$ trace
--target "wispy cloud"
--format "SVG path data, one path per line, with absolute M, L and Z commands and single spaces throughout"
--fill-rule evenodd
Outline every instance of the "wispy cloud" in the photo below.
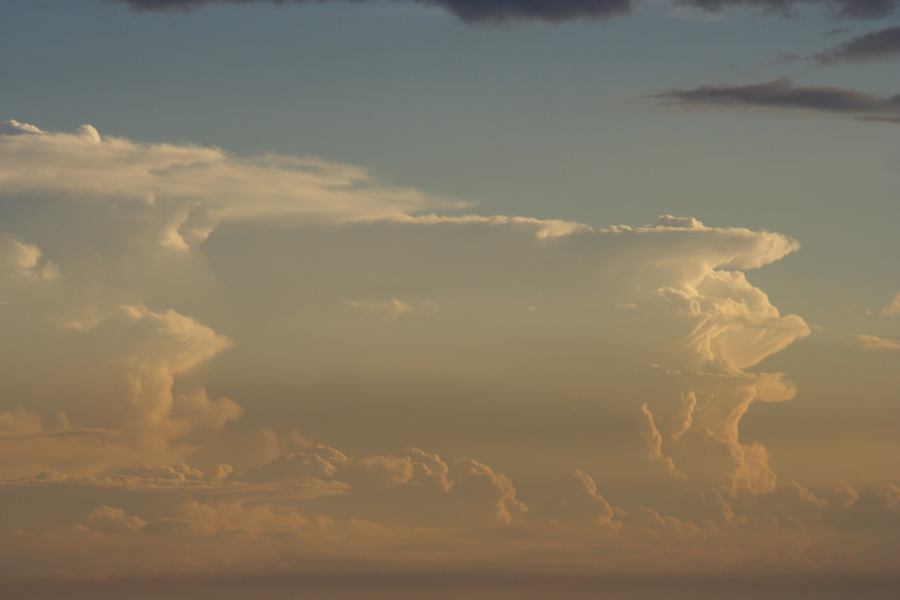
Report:
M 603 18 L 631 12 L 631 0 L 411 0 L 418 4 L 442 8 L 465 22 L 501 22 L 513 20 L 529 20 L 560 21 L 587 18 Z M 259 3 L 284 4 L 285 0 L 120 0 L 138 10 L 190 10 L 206 4 L 240 4 Z M 294 3 L 305 4 L 328 0 L 286 0 Z M 365 2 L 370 0 L 356 0 L 356 2 Z
M 419 316 L 433 316 L 438 312 L 439 307 L 436 303 L 429 301 L 425 301 L 415 304 L 407 302 L 397 298 L 381 301 L 359 301 L 351 300 L 345 301 L 346 306 L 370 315 L 374 315 L 393 320 L 406 317 Z
M 871 335 L 859 334 L 856 339 L 860 347 L 866 350 L 900 350 L 900 341 L 893 340 Z
M 894 26 L 867 33 L 814 55 L 812 59 L 821 64 L 851 63 L 870 62 L 900 58 L 900 26 Z
M 900 96 L 880 97 L 844 88 L 824 86 L 796 86 L 788 78 L 780 78 L 769 82 L 743 85 L 709 85 L 686 89 L 672 89 L 650 96 L 655 98 L 693 108 L 724 108 L 808 111 L 846 115 L 865 120 L 900 123 Z
M 421 5 L 438 7 L 469 23 L 496 23 L 517 20 L 534 20 L 557 22 L 579 19 L 600 19 L 630 13 L 633 7 L 633 0 L 406 0 Z M 730 7 L 753 7 L 769 12 L 787 14 L 798 4 L 827 6 L 835 16 L 847 18 L 873 18 L 885 16 L 894 11 L 897 4 L 896 0 L 684 0 L 683 4 L 711 13 Z M 288 3 L 305 4 L 332 0 L 118 0 L 139 11 L 179 10 L 184 12 L 207 4 L 244 4 L 259 3 L 282 4 Z M 373 0 L 355 0 L 356 4 Z

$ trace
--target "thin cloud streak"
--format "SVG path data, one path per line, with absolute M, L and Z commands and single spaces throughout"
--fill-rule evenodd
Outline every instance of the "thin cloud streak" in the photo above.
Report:
M 812 57 L 814 61 L 820 64 L 829 65 L 841 63 L 856 63 L 882 61 L 900 58 L 900 26 L 894 26 L 868 33 L 826 50 Z
M 468 23 L 497 23 L 520 20 L 559 22 L 581 19 L 602 19 L 631 13 L 633 6 L 631 0 L 407 0 L 421 5 L 438 7 Z M 761 9 L 766 12 L 788 14 L 797 5 L 825 5 L 835 16 L 854 19 L 877 18 L 887 16 L 896 10 L 897 0 L 685 0 L 684 4 L 707 12 L 717 12 L 730 7 L 748 7 Z M 246 4 L 255 3 L 286 4 L 290 3 L 303 4 L 327 2 L 331 0 L 118 0 L 139 11 L 151 11 L 172 10 L 188 11 L 209 4 Z M 372 0 L 343 0 L 350 3 L 370 2 Z
M 536 20 L 554 22 L 590 18 L 606 18 L 631 12 L 631 0 L 411 0 L 417 4 L 438 7 L 469 23 L 488 22 L 503 22 L 517 20 Z M 293 3 L 300 4 L 321 3 L 329 0 L 119 0 L 140 11 L 178 10 L 188 11 L 207 4 L 244 4 L 257 3 L 282 4 Z M 347 0 L 354 4 L 371 1 L 369 0 Z
M 900 123 L 900 95 L 885 98 L 843 88 L 823 86 L 796 86 L 788 78 L 780 78 L 772 81 L 756 84 L 730 86 L 726 85 L 709 85 L 688 89 L 672 89 L 655 94 L 650 97 L 692 108 L 723 108 L 789 110 L 799 110 L 846 115 L 865 120 Z

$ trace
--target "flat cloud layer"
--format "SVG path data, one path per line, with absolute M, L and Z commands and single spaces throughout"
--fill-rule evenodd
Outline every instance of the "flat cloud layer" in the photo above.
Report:
M 664 215 L 650 225 L 597 227 L 563 220 L 437 212 L 448 203 L 418 191 L 392 187 L 353 167 L 285 156 L 237 157 L 220 149 L 184 144 L 148 144 L 104 135 L 90 125 L 68 135 L 8 121 L 0 135 L 0 331 L 8 341 L 0 352 L 0 581 L 39 581 L 63 572 L 76 579 L 160 575 L 282 574 L 433 566 L 539 572 L 720 573 L 796 567 L 887 573 L 896 567 L 899 494 L 890 483 L 810 489 L 780 478 L 766 444 L 743 436 L 740 423 L 759 404 L 791 401 L 798 392 L 787 376 L 759 365 L 811 333 L 803 317 L 781 313 L 746 274 L 787 257 L 801 246 L 787 234 L 736 227 L 711 227 L 695 218 Z M 579 397 L 577 419 L 593 419 L 592 444 L 618 439 L 613 462 L 587 467 L 564 453 L 568 430 L 558 425 L 568 397 Z M 322 373 L 336 373 L 341 381 L 375 381 L 326 397 L 337 407 L 331 427 L 340 443 L 307 433 L 324 424 L 296 416 Z M 441 418 L 442 381 L 465 382 L 449 403 L 473 412 L 480 433 Z M 510 439 L 554 460 L 537 461 L 497 451 Z M 387 395 L 425 381 L 425 391 L 412 403 L 393 402 Z M 272 403 L 266 394 L 285 388 L 290 402 Z M 539 408 L 539 423 L 522 417 L 529 402 Z M 635 426 L 618 432 L 621 413 Z M 427 437 L 441 431 L 450 443 Z
M 629 0 L 412 0 L 418 4 L 441 7 L 466 22 L 494 22 L 524 19 L 533 20 L 560 21 L 581 18 L 602 18 L 628 12 L 631 6 Z M 231 4 L 266 2 L 281 4 L 285 0 L 122 0 L 135 8 L 141 10 L 165 10 L 170 9 L 189 10 L 203 5 L 216 3 Z M 315 0 L 287 0 L 288 3 L 308 3 Z M 353 2 L 364 2 L 369 0 L 349 0 Z
M 583 18 L 603 18 L 631 12 L 633 5 L 630 0 L 408 0 L 419 4 L 440 7 L 467 22 L 499 22 L 513 20 L 539 20 L 555 22 Z M 896 0 L 686 0 L 685 4 L 707 11 L 715 12 L 727 7 L 753 7 L 775 12 L 785 13 L 796 5 L 810 4 L 827 6 L 839 16 L 851 18 L 872 18 L 888 15 L 896 9 Z M 206 4 L 245 4 L 257 2 L 282 3 L 305 3 L 324 0 L 120 0 L 139 10 L 190 10 Z M 349 2 L 364 2 L 370 0 L 343 0 Z

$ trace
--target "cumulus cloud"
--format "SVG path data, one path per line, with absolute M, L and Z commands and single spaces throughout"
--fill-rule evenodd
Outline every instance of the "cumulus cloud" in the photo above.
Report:
M 164 299 L 204 307 L 196 301 L 198 280 L 213 291 L 199 291 L 209 309 L 223 304 L 203 259 L 217 250 L 196 244 L 223 223 L 238 229 L 255 225 L 255 219 L 279 217 L 307 224 L 308 253 L 334 257 L 326 272 L 315 261 L 292 262 L 291 273 L 267 278 L 272 256 L 253 258 L 252 274 L 228 264 L 216 275 L 258 278 L 272 298 L 295 296 L 298 288 L 279 288 L 288 278 L 301 278 L 300 289 L 326 299 L 332 289 L 337 304 L 392 319 L 437 312 L 437 301 L 414 301 L 360 292 L 359 284 L 343 288 L 345 282 L 376 281 L 378 289 L 398 289 L 405 297 L 435 297 L 431 292 L 489 298 L 532 293 L 544 289 L 584 304 L 632 307 L 654 338 L 653 357 L 672 369 L 727 377 L 742 389 L 748 376 L 744 371 L 808 333 L 808 327 L 798 315 L 782 315 L 743 273 L 781 259 L 799 247 L 793 238 L 773 232 L 708 226 L 696 218 L 662 215 L 655 224 L 602 228 L 560 220 L 507 216 L 417 214 L 427 203 L 418 192 L 411 195 L 423 202 L 405 203 L 351 167 L 334 166 L 287 157 L 238 158 L 216 148 L 144 144 L 102 135 L 85 126 L 74 135 L 40 132 L 37 128 L 0 138 L 5 202 L 60 195 L 59 202 L 28 204 L 57 218 L 69 201 L 110 222 L 98 232 L 97 243 L 106 243 L 103 266 L 121 264 L 117 277 L 96 281 L 96 270 L 84 268 L 97 258 L 93 246 L 74 254 L 63 244 L 53 254 L 66 261 L 67 293 L 103 298 L 103 305 L 93 301 L 65 322 L 64 332 L 47 332 L 48 340 L 63 336 L 93 349 L 90 360 L 103 368 L 105 396 L 121 399 L 95 411 L 104 433 L 90 432 L 92 445 L 119 435 L 133 441 L 129 462 L 141 456 L 163 462 L 181 461 L 191 438 L 238 420 L 242 409 L 228 398 L 211 399 L 205 389 L 175 390 L 176 380 L 231 347 L 231 341 L 199 321 L 174 310 L 155 311 L 134 300 L 172 286 L 171 269 L 184 269 L 176 281 L 185 293 L 165 293 Z M 723 421 L 705 425 L 738 456 L 764 456 L 741 447 L 736 438 L 736 422 L 744 412 L 713 414 Z M 253 336 L 246 324 L 289 318 L 257 300 L 232 324 Z M 407 266 L 422 257 L 432 257 L 425 272 L 418 267 L 414 296 L 406 296 L 411 280 Z M 494 517 L 512 520 L 519 511 L 510 498 L 498 502 Z M 375 459 L 369 470 L 408 467 L 403 461 Z M 158 270 L 158 280 L 132 277 L 133 264 L 147 264 L 146 274 Z M 136 233 L 119 236 L 121 219 L 132 219 Z M 474 253 L 472 261 L 447 251 L 448 247 Z M 113 306 L 103 306 L 118 295 L 133 301 Z M 187 250 L 185 259 L 166 253 L 171 248 Z M 616 328 L 602 315 L 595 327 Z M 237 280 L 231 294 L 241 294 L 246 284 Z M 752 462 L 749 458 L 734 459 L 741 469 Z M 44 471 L 56 468 L 54 461 L 40 462 Z M 356 265 L 365 265 L 369 272 L 361 279 Z M 121 246 L 129 247 L 128 260 L 121 260 Z M 388 246 L 378 242 L 384 235 L 393 238 Z M 489 478 L 499 490 L 503 477 Z M 54 165 L 53 177 L 47 175 L 46 165 Z M 475 312 L 492 311 L 491 302 Z M 301 255 L 287 248 L 280 255 Z
M 878 337 L 878 336 L 864 334 L 856 335 L 856 340 L 860 348 L 867 350 L 883 350 L 887 351 L 896 350 L 900 350 L 900 341 Z
M 731 494 L 744 493 L 769 493 L 777 487 L 777 476 L 770 463 L 769 450 L 760 443 L 743 443 L 740 434 L 740 422 L 754 403 L 787 401 L 793 399 L 797 392 L 794 386 L 779 373 L 745 373 L 724 377 L 701 375 L 687 378 L 685 384 L 691 388 L 674 402 L 656 401 L 657 412 L 670 414 L 666 436 L 659 430 L 648 438 L 653 441 L 651 448 L 662 447 L 665 436 L 670 459 L 678 462 L 685 477 L 697 481 L 717 482 Z
M 0 442 L 10 460 L 0 460 L 0 477 L 26 476 L 29 472 L 68 469 L 80 474 L 94 473 L 112 466 L 122 466 L 146 460 L 163 460 L 174 458 L 186 449 L 182 446 L 191 435 L 221 428 L 240 417 L 242 409 L 229 398 L 211 399 L 203 388 L 182 392 L 173 391 L 176 378 L 212 358 L 230 346 L 232 341 L 191 318 L 171 310 L 156 312 L 142 306 L 121 306 L 110 313 L 89 321 L 49 328 L 49 339 L 77 345 L 85 356 L 71 355 L 69 359 L 79 369 L 72 386 L 91 385 L 103 401 L 95 407 L 70 405 L 76 425 L 63 412 L 49 420 L 37 413 L 23 409 L 4 412 L 5 435 Z M 76 423 L 90 417 L 93 411 L 98 411 L 102 426 L 87 427 Z M 61 370 L 56 377 L 67 377 Z
M 812 57 L 818 62 L 824 64 L 871 62 L 892 59 L 900 57 L 900 26 L 894 26 L 870 32 L 828 49 Z
M 600 492 L 597 484 L 593 477 L 579 469 L 565 477 L 557 483 L 554 490 L 555 504 L 550 515 L 553 519 L 565 522 L 590 523 L 600 525 L 610 525 L 615 529 L 618 525 L 617 518 L 624 512 L 612 506 Z
M 657 94 L 652 97 L 687 107 L 700 108 L 722 108 L 788 110 L 798 110 L 845 115 L 864 120 L 890 122 L 895 123 L 900 122 L 900 96 L 881 97 L 843 88 L 822 86 L 796 86 L 787 77 L 757 84 L 737 85 L 710 85 L 687 89 L 672 89 Z
M 40 248 L 35 245 L 24 242 L 12 235 L 0 233 L 0 278 L 39 281 L 49 281 L 55 279 L 59 276 L 59 269 L 54 263 L 43 258 L 43 253 Z M 0 279 L 1 286 L 4 280 Z
M 177 436 L 195 427 L 219 427 L 240 415 L 240 410 L 234 402 L 226 398 L 211 400 L 202 389 L 189 394 L 177 395 L 173 393 L 173 384 L 176 377 L 209 360 L 230 346 L 232 342 L 226 337 L 216 334 L 211 328 L 173 310 L 155 312 L 142 306 L 123 306 L 81 332 L 89 345 L 110 348 L 120 379 L 123 395 L 127 400 L 126 419 L 138 434 L 157 434 L 165 436 Z
M 751 370 L 809 333 L 801 316 L 782 314 L 746 273 L 782 259 L 799 248 L 797 240 L 776 232 L 706 225 L 698 218 L 664 215 L 651 225 L 602 227 L 526 217 L 436 214 L 421 193 L 395 195 L 353 168 L 280 157 L 240 158 L 214 148 L 142 144 L 85 129 L 61 135 L 9 122 L 0 142 L 0 207 L 8 233 L 0 247 L 0 279 L 16 305 L 0 314 L 2 332 L 24 342 L 3 348 L 0 426 L 0 499 L 30 519 L 37 539 L 55 526 L 60 544 L 86 548 L 116 564 L 122 547 L 133 548 L 132 563 L 163 572 L 189 555 L 162 556 L 175 536 L 216 568 L 243 562 L 220 547 L 223 536 L 240 536 L 263 566 L 283 563 L 288 571 L 312 556 L 371 559 L 390 540 L 393 560 L 430 552 L 428 560 L 477 556 L 489 542 L 494 556 L 507 556 L 509 540 L 522 539 L 517 559 L 555 552 L 595 565 L 597 545 L 640 550 L 642 561 L 696 543 L 728 546 L 734 564 L 747 557 L 726 544 L 724 532 L 744 525 L 746 497 L 779 495 L 781 505 L 819 511 L 868 502 L 862 490 L 826 493 L 796 488 L 780 493 L 767 447 L 741 439 L 740 422 L 755 403 L 789 401 L 797 392 L 785 375 Z M 623 449 L 633 473 L 649 458 L 671 474 L 666 490 L 686 484 L 701 491 L 711 515 L 673 514 L 647 499 L 620 506 L 615 494 L 581 470 L 530 496 L 543 483 L 535 473 L 520 479 L 509 456 L 464 459 L 470 449 L 372 451 L 361 441 L 347 451 L 284 432 L 293 416 L 252 390 L 283 386 L 303 403 L 302 380 L 330 368 L 349 380 L 366 368 L 409 382 L 427 372 L 558 390 L 598 390 L 597 368 L 613 375 L 599 388 L 598 415 L 608 401 L 640 419 L 646 442 Z M 373 420 L 344 411 L 335 426 L 352 432 L 400 423 L 402 412 L 392 408 Z M 515 427 L 524 400 L 511 393 L 505 419 L 485 436 L 488 449 Z M 56 523 L 43 525 L 29 509 L 36 494 L 57 499 Z M 352 311 L 393 319 L 434 313 L 440 301 L 441 318 L 405 320 L 402 327 L 378 327 Z M 56 235 L 73 218 L 91 234 Z M 41 553 L 41 544 L 17 540 L 15 551 Z M 541 305 L 523 318 L 508 307 Z M 616 371 L 659 364 L 632 377 Z M 460 433 L 441 421 L 456 445 Z
M 670 435 L 672 439 L 677 440 L 693 426 L 694 412 L 697 406 L 697 398 L 695 392 L 681 393 L 681 401 L 680 405 L 672 418 L 672 430 Z
M 390 519 L 391 508 L 406 507 L 404 515 L 408 521 L 418 512 L 433 516 L 433 523 L 510 525 L 528 509 L 518 498 L 516 489 L 509 477 L 480 462 L 466 458 L 450 464 L 438 455 L 416 448 L 409 448 L 397 454 L 377 454 L 353 459 L 335 448 L 321 444 L 313 444 L 308 447 L 284 453 L 246 474 L 246 479 L 255 482 L 284 482 L 312 479 L 337 481 L 346 485 L 348 497 L 371 518 Z
M 642 425 L 642 432 L 648 451 L 649 456 L 651 460 L 660 464 L 664 469 L 667 474 L 675 478 L 684 479 L 685 477 L 678 469 L 671 457 L 666 456 L 663 452 L 663 437 L 656 425 L 653 413 L 649 409 L 646 402 L 641 407 L 641 414 L 643 418 Z
M 87 530 L 105 534 L 119 535 L 126 534 L 135 534 L 140 532 L 145 527 L 146 522 L 140 518 L 133 515 L 128 515 L 122 509 L 108 506 L 100 506 L 92 511 L 83 525 L 82 528 Z

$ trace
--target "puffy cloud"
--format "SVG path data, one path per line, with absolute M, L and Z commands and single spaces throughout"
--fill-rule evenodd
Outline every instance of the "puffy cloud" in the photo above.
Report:
M 100 506 L 91 512 L 86 521 L 82 527 L 87 530 L 111 535 L 134 534 L 138 533 L 146 526 L 146 522 L 140 518 L 135 516 L 126 514 L 122 509 L 108 506 Z
M 527 506 L 517 498 L 517 493 L 510 478 L 505 475 L 496 472 L 486 465 L 471 459 L 463 459 L 457 464 L 462 473 L 454 483 L 453 490 L 466 503 L 474 506 L 479 511 L 484 507 L 489 522 L 493 521 L 500 524 L 509 525 L 521 515 L 527 512 Z
M 41 129 L 34 125 L 20 122 L 13 119 L 12 120 L 0 121 L 0 135 L 6 135 L 11 136 L 15 135 L 36 134 L 40 134 L 44 132 Z
M 173 394 L 173 384 L 176 377 L 209 360 L 230 346 L 232 341 L 195 320 L 172 310 L 154 312 L 142 306 L 122 306 L 111 314 L 84 329 L 81 334 L 90 345 L 108 350 L 127 404 L 125 417 L 135 433 L 141 435 L 176 437 L 198 427 L 219 427 L 239 417 L 241 409 L 227 397 L 211 401 L 203 390 L 181 395 Z
M 579 469 L 560 482 L 555 490 L 556 505 L 553 516 L 563 521 L 590 522 L 597 524 L 610 524 L 623 511 L 618 511 L 600 494 L 596 481 L 589 475 Z
M 852 507 L 859 500 L 860 495 L 854 487 L 850 485 L 846 485 L 836 488 L 833 492 L 836 504 L 841 509 L 846 510 Z
M 856 335 L 856 340 L 860 348 L 867 350 L 884 350 L 888 351 L 895 350 L 900 350 L 900 341 L 893 340 L 865 334 Z
M 818 86 L 798 87 L 789 79 L 782 78 L 765 83 L 742 85 L 710 85 L 689 89 L 673 89 L 655 95 L 654 97 L 688 107 L 703 108 L 709 107 L 801 110 L 848 115 L 864 120 L 900 123 L 900 96 L 880 97 L 843 88 Z
M 0 278 L 24 280 L 29 281 L 49 281 L 55 279 L 59 276 L 59 269 L 53 262 L 45 260 L 41 249 L 35 245 L 26 243 L 11 235 L 0 233 Z M 0 286 L 4 285 L 4 280 L 0 279 Z
M 431 516 L 439 523 L 452 522 L 459 524 L 478 523 L 508 525 L 528 509 L 518 498 L 515 487 L 508 477 L 475 460 L 462 458 L 451 466 L 438 455 L 415 448 L 409 448 L 398 454 L 365 456 L 357 459 L 350 458 L 337 449 L 321 444 L 313 444 L 306 448 L 282 454 L 270 462 L 250 471 L 246 476 L 248 480 L 258 482 L 280 482 L 301 480 L 310 478 L 332 480 L 346 484 L 355 506 L 363 505 L 362 509 L 372 518 L 393 519 L 392 510 L 401 506 L 406 507 L 404 519 L 412 519 L 416 511 Z
M 504 216 L 418 214 L 425 197 L 394 195 L 354 169 L 282 157 L 239 158 L 214 148 L 142 144 L 99 134 L 85 127 L 75 134 L 48 133 L 10 123 L 0 145 L 3 178 L 2 209 L 30 202 L 12 218 L 2 277 L 27 283 L 10 290 L 17 307 L 0 317 L 4 332 L 27 332 L 23 349 L 6 348 L 10 362 L 0 383 L 5 399 L 28 390 L 21 404 L 6 403 L 0 411 L 0 496 L 38 524 L 27 498 L 53 498 L 62 544 L 82 545 L 115 564 L 123 547 L 135 553 L 127 559 L 162 573 L 196 554 L 216 567 L 246 563 L 220 546 L 223 536 L 240 536 L 260 564 L 294 569 L 308 559 L 372 558 L 388 540 L 398 542 L 384 560 L 432 560 L 513 555 L 525 565 L 554 551 L 596 566 L 598 546 L 638 550 L 642 558 L 674 555 L 697 542 L 734 553 L 725 557 L 703 554 L 695 564 L 740 564 L 748 555 L 728 545 L 722 532 L 741 527 L 754 497 L 780 498 L 781 505 L 825 512 L 821 490 L 779 490 L 766 447 L 740 439 L 740 422 L 754 403 L 789 401 L 797 391 L 783 375 L 748 371 L 809 332 L 802 317 L 782 314 L 745 274 L 795 252 L 798 241 L 775 232 L 706 225 L 696 218 L 663 215 L 652 225 L 600 228 L 566 221 Z M 285 409 L 259 401 L 241 383 L 301 390 L 295 382 L 326 367 L 351 376 L 364 367 L 409 379 L 425 370 L 532 384 L 543 379 L 565 391 L 581 364 L 585 373 L 659 363 L 660 368 L 608 383 L 637 401 L 624 409 L 640 415 L 650 457 L 677 478 L 668 484 L 648 483 L 671 492 L 683 479 L 702 491 L 709 514 L 685 516 L 644 498 L 619 509 L 617 496 L 581 470 L 530 498 L 540 476 L 520 478 L 509 459 L 457 460 L 417 448 L 359 455 L 262 428 L 293 428 Z M 402 327 L 383 327 L 361 318 L 348 327 L 348 297 L 356 310 L 394 317 L 433 313 L 425 297 L 441 301 L 441 318 L 407 320 Z M 71 217 L 82 218 L 92 235 L 56 236 L 57 226 Z M 216 372 L 217 356 L 254 374 L 236 377 L 230 365 Z M 220 392 L 242 399 L 252 423 L 236 423 L 243 409 Z M 355 436 L 363 419 L 347 412 L 345 425 Z M 64 276 L 46 277 L 43 251 Z M 646 459 L 635 446 L 622 451 L 636 465 Z M 173 545 L 169 535 L 185 542 L 184 554 L 168 556 Z M 539 305 L 542 310 L 514 315 L 509 306 Z M 849 505 L 852 494 L 835 492 L 833 505 Z M 373 429 L 402 415 L 385 410 L 384 421 L 364 424 Z M 618 396 L 603 388 L 598 405 Z M 254 219 L 280 216 L 276 227 Z M 41 289 L 40 302 L 24 302 Z
M 226 464 L 220 465 L 211 473 L 207 473 L 200 469 L 184 464 L 135 467 L 128 467 L 117 470 L 106 476 L 92 480 L 92 484 L 104 487 L 123 487 L 131 489 L 185 488 L 203 487 L 223 482 L 232 473 L 232 467 Z
M 92 386 L 98 393 L 97 405 L 68 404 L 66 411 L 49 420 L 35 412 L 22 409 L 2 413 L 7 434 L 0 442 L 12 459 L 0 462 L 0 476 L 21 478 L 37 471 L 71 470 L 77 474 L 90 474 L 115 466 L 128 465 L 150 460 L 170 460 L 186 450 L 185 443 L 191 436 L 205 431 L 218 430 L 241 415 L 241 408 L 229 398 L 211 399 L 202 388 L 186 392 L 172 391 L 176 378 L 212 358 L 231 345 L 231 341 L 191 318 L 171 310 L 156 312 L 142 306 L 121 306 L 110 313 L 85 322 L 71 323 L 66 327 L 50 326 L 49 339 L 82 348 L 82 355 L 70 354 L 74 375 L 61 370 L 55 375 L 59 378 L 72 377 L 71 386 Z M 84 420 L 101 421 L 101 426 L 85 427 Z
M 720 378 L 701 377 L 688 382 L 696 388 L 683 394 L 674 407 L 667 407 L 671 412 L 668 448 L 670 453 L 680 464 L 687 477 L 713 483 L 717 481 L 726 486 L 732 495 L 741 492 L 766 493 L 776 489 L 777 477 L 770 464 L 769 452 L 762 444 L 741 442 L 740 423 L 754 402 L 781 402 L 791 400 L 796 394 L 796 388 L 780 374 L 759 373 Z M 663 436 L 657 431 L 661 448 Z

